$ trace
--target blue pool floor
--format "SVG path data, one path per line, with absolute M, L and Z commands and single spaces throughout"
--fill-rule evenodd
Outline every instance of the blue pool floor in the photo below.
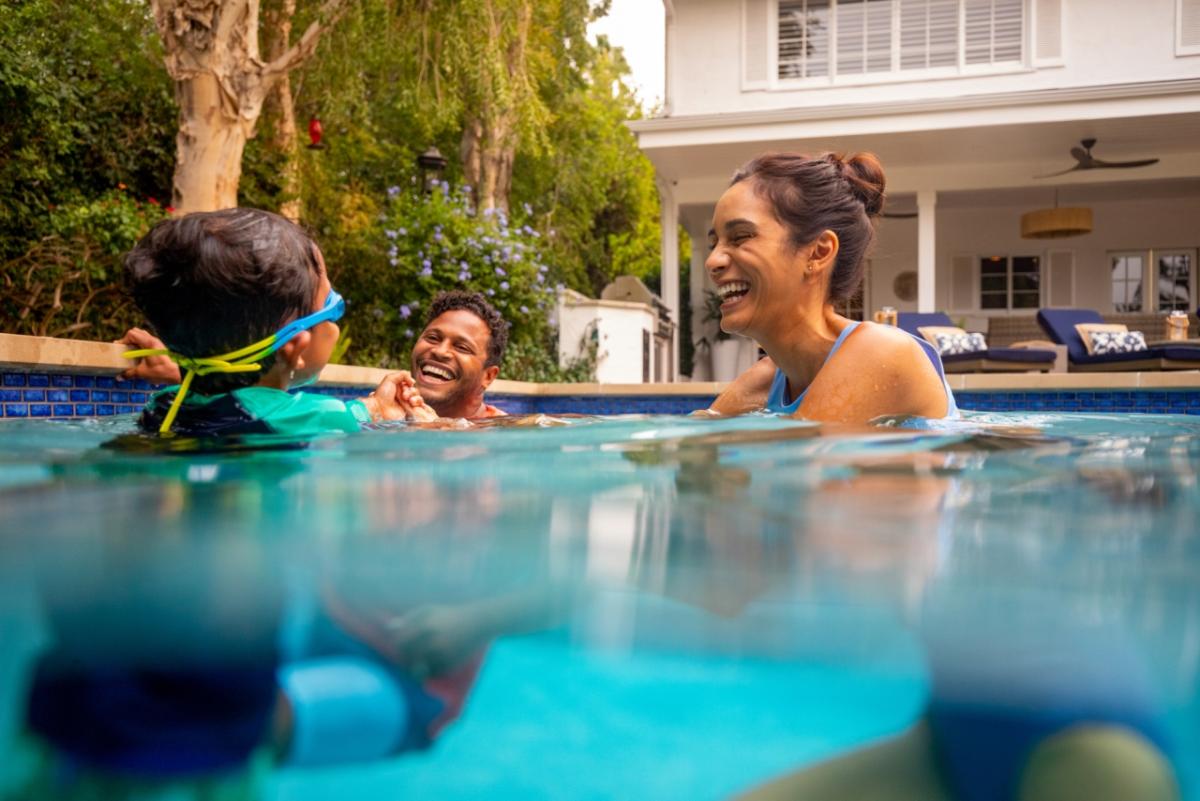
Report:
M 847 670 L 844 665 L 740 660 L 675 653 L 639 654 L 634 658 L 572 648 L 551 634 L 503 640 L 492 647 L 463 717 L 445 732 L 431 751 L 372 765 L 278 773 L 268 798 L 281 801 L 366 797 L 461 799 L 664 799 L 720 799 L 776 776 L 905 728 L 917 717 L 925 692 L 922 677 L 910 670 Z

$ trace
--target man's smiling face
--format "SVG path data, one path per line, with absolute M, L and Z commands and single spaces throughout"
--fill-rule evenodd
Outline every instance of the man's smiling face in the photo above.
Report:
M 498 374 L 498 365 L 486 366 L 491 335 L 487 323 L 471 311 L 456 309 L 445 312 L 432 320 L 422 332 L 412 352 L 412 372 L 417 388 L 425 402 L 442 417 L 467 417 L 475 415 L 482 403 L 484 392 Z

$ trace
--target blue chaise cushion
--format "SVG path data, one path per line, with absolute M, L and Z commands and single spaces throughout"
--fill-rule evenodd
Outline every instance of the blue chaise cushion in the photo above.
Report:
M 1075 326 L 1081 323 L 1105 323 L 1104 319 L 1098 312 L 1088 309 L 1040 309 L 1037 314 L 1038 323 L 1054 343 L 1067 345 L 1069 358 L 1072 363 L 1085 363 L 1094 360 L 1088 353 L 1082 340 L 1079 336 Z M 1103 357 L 1097 361 L 1108 361 L 1113 357 Z M 1146 358 L 1147 354 L 1141 353 L 1140 358 Z

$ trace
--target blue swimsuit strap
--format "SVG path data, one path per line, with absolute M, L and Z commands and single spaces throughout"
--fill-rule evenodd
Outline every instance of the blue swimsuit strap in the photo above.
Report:
M 784 407 L 789 407 L 789 411 L 795 411 L 793 407 L 803 400 L 808 390 L 807 385 L 797 397 L 790 402 L 786 400 L 787 389 L 786 380 L 781 370 L 777 368 L 775 381 L 779 383 L 782 379 L 782 390 L 780 394 L 780 401 Z M 822 364 L 822 369 L 830 360 L 841 346 L 845 340 L 859 325 L 861 321 L 851 321 L 838 336 Z

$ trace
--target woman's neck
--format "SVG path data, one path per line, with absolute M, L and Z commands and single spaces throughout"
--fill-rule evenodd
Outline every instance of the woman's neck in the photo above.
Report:
M 816 309 L 781 318 L 794 322 L 789 325 L 758 338 L 759 344 L 788 379 L 789 396 L 793 397 L 810 384 L 825 362 L 837 338 L 851 321 L 836 313 L 830 303 Z

